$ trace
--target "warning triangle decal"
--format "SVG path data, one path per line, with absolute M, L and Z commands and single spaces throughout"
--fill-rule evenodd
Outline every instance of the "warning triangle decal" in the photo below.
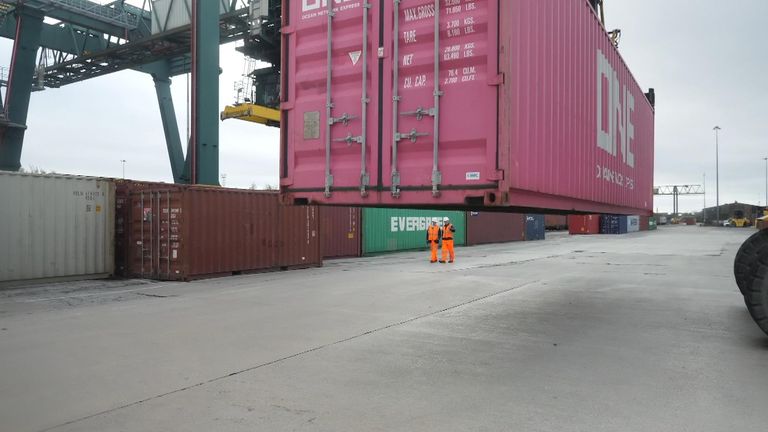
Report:
M 360 51 L 354 51 L 348 53 L 353 65 L 357 65 L 358 61 L 359 62 L 362 52 Z

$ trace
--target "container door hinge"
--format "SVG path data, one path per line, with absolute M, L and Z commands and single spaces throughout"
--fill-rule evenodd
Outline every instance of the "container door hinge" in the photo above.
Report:
M 499 86 L 504 84 L 505 82 L 505 75 L 502 73 L 492 77 L 489 77 L 488 81 L 488 85 L 493 86 Z
M 489 175 L 488 180 L 495 181 L 499 181 L 504 180 L 504 170 L 495 170 Z

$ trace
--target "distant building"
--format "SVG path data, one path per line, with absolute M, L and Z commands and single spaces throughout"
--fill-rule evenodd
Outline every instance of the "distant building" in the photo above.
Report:
M 720 206 L 720 220 L 726 220 L 733 217 L 736 212 L 743 212 L 743 215 L 753 221 L 757 217 L 761 217 L 763 214 L 764 207 L 745 203 L 734 202 L 729 204 L 724 204 Z M 717 207 L 711 207 L 704 209 L 704 214 L 708 223 L 711 223 L 715 221 L 717 217 Z

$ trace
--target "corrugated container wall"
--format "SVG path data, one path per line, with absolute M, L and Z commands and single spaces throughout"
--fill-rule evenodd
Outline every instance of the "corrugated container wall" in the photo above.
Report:
M 465 212 L 399 209 L 365 208 L 363 212 L 363 253 L 367 254 L 426 248 L 426 232 L 428 224 L 433 220 L 437 220 L 442 224 L 443 217 L 448 217 L 456 229 L 454 240 L 456 245 L 465 245 L 466 233 Z
M 189 25 L 191 21 L 192 0 L 153 0 L 151 4 L 151 30 L 152 34 L 162 33 L 168 31 L 184 26 Z M 204 0 L 207 1 L 218 1 L 220 12 L 222 14 L 232 10 L 230 6 L 231 0 Z
M 109 180 L 94 178 L 59 175 L 36 175 L 0 172 L 0 256 L 0 282 L 57 278 L 86 277 L 100 277 L 112 274 L 114 265 L 114 244 L 115 198 L 114 185 Z
M 569 215 L 568 220 L 569 234 L 575 235 L 580 234 L 600 234 L 600 215 Z
M 283 0 L 283 62 L 281 164 L 281 188 L 286 201 L 362 206 L 439 207 L 471 210 L 486 207 L 537 208 L 560 212 L 568 211 L 625 214 L 651 214 L 654 153 L 654 111 L 587 0 L 483 0 L 440 2 L 413 0 L 364 2 L 345 0 L 331 2 Z
M 356 257 L 361 255 L 361 219 L 362 209 L 353 207 L 327 207 L 320 207 L 320 215 L 321 219 L 320 230 L 322 240 L 323 250 L 322 254 L 324 259 L 332 258 L 351 257 Z
M 544 215 L 540 215 L 526 214 L 525 217 L 526 223 L 525 240 L 528 241 L 545 240 L 545 232 L 546 232 Z
M 494 212 L 466 212 L 466 245 L 475 245 L 519 241 L 525 240 L 525 216 L 521 214 Z

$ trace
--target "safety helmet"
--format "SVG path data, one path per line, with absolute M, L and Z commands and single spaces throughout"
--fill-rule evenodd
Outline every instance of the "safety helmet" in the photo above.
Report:
M 443 222 L 448 223 L 446 222 L 450 222 L 450 219 L 448 217 L 444 217 L 443 220 Z

